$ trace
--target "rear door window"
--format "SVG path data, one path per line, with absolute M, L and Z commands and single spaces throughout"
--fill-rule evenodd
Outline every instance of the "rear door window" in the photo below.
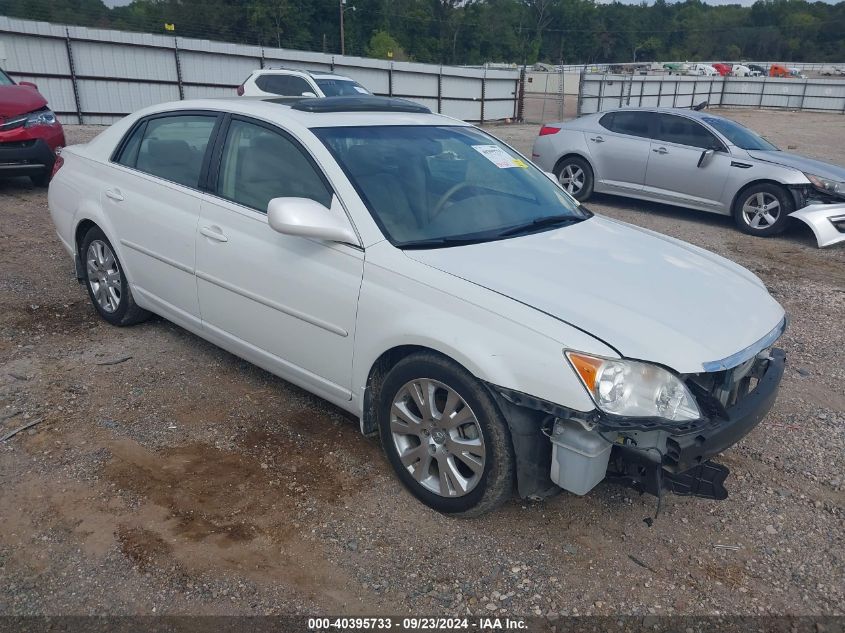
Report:
M 286 96 L 301 96 L 306 92 L 314 92 L 313 87 L 304 79 L 300 77 L 291 75 L 287 75 L 265 74 L 258 77 L 255 82 L 258 88 L 265 92 Z
M 147 121 L 134 161 L 135 168 L 146 173 L 192 188 L 198 188 L 205 153 L 217 119 L 216 115 L 180 115 L 157 117 Z M 134 136 L 128 141 L 118 162 L 132 166 L 132 164 L 122 162 L 125 153 L 132 147 Z M 130 161 L 133 157 L 128 153 L 125 160 Z

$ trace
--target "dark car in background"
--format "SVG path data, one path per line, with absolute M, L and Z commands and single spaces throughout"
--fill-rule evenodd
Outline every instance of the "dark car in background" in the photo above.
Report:
M 57 156 L 57 151 L 65 145 L 64 131 L 54 113 L 48 108 L 46 99 L 42 96 L 35 85 L 28 82 L 17 83 L 0 69 L 0 177 L 28 176 L 36 186 L 46 186 L 49 182 Z

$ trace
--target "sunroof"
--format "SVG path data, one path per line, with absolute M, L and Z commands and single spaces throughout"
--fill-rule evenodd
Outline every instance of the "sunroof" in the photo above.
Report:
M 341 112 L 395 112 L 418 113 L 431 113 L 430 109 L 414 102 L 403 99 L 388 97 L 366 96 L 337 96 L 339 97 L 308 98 L 297 101 L 290 107 L 297 110 L 318 113 Z

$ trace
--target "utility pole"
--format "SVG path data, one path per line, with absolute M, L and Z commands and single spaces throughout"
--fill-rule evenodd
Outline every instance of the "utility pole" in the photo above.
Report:
M 341 56 L 345 55 L 345 45 L 344 22 L 344 8 L 345 0 L 339 0 L 340 31 L 341 51 Z

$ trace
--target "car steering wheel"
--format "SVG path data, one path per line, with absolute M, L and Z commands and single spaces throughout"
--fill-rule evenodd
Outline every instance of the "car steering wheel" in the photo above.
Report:
M 442 195 L 433 209 L 430 215 L 429 221 L 433 220 L 441 213 L 446 202 L 458 191 L 464 188 L 475 186 L 466 181 L 461 181 L 451 187 Z

